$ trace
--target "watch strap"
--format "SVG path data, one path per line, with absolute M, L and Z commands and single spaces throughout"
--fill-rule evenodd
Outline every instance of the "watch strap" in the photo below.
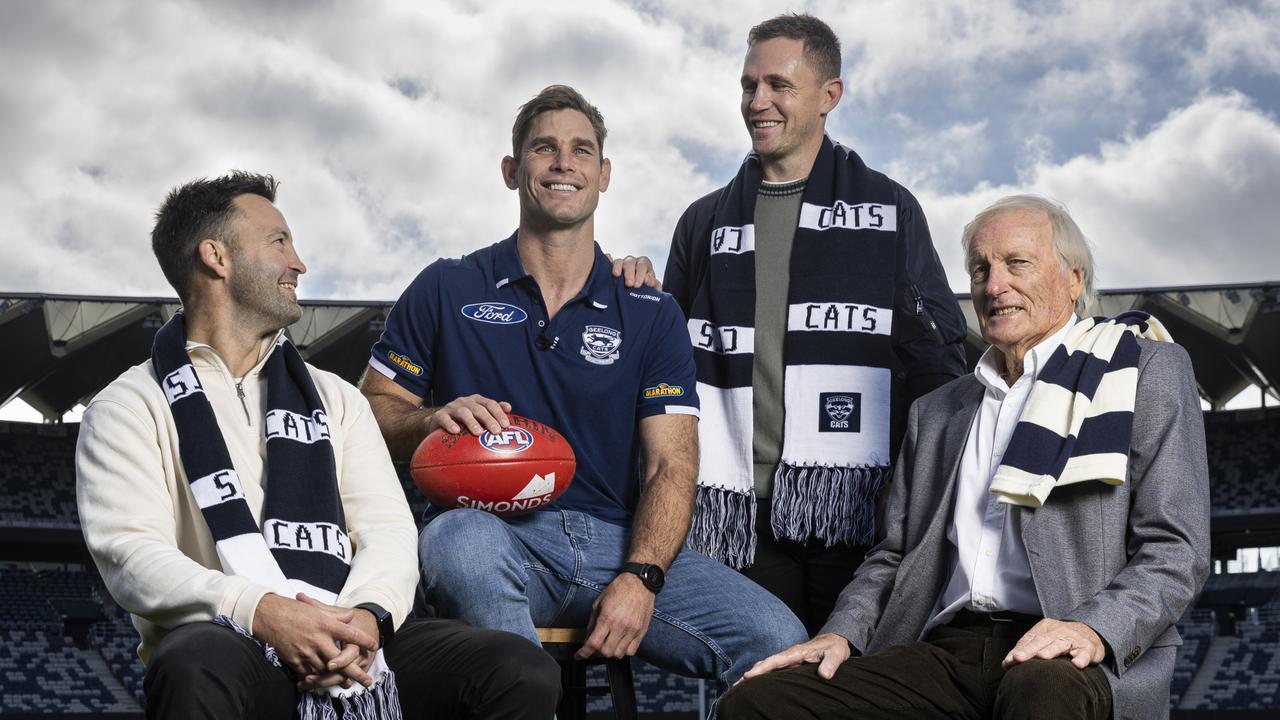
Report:
M 390 612 L 375 603 L 360 603 L 354 607 L 369 611 L 374 617 L 377 623 L 379 634 L 380 647 L 385 647 L 391 640 L 394 637 L 395 631 L 394 619 Z
M 621 572 L 628 572 L 637 575 L 648 590 L 656 594 L 662 589 L 665 580 L 663 570 L 658 566 L 653 564 L 636 562 L 625 562 L 621 567 Z M 650 577 L 655 573 L 657 577 Z

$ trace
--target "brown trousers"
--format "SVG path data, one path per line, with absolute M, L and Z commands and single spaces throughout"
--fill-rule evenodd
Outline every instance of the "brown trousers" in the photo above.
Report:
M 1001 662 L 1029 626 L 1028 624 L 959 627 L 942 626 L 932 631 L 925 641 L 894 647 L 873 655 L 852 658 L 841 665 L 830 682 L 817 675 L 817 665 L 809 664 L 780 670 L 740 683 L 721 699 L 717 709 L 720 720 L 772 719 L 781 720 L 852 718 L 906 720 L 910 718 L 1034 718 L 1038 720 L 1081 719 L 1107 720 L 1112 714 L 1111 690 L 1103 669 L 1095 665 L 1079 671 L 1067 657 L 1023 662 L 1004 671 Z

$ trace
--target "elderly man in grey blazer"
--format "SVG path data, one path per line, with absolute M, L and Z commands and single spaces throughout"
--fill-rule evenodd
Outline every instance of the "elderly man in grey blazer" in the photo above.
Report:
M 1168 716 L 1168 694 L 1179 636 L 1174 626 L 1207 577 L 1209 562 L 1208 479 L 1203 424 L 1192 368 L 1185 350 L 1167 340 L 1157 321 L 1147 318 L 1115 347 L 1092 340 L 1116 329 L 1115 323 L 1077 318 L 1092 291 L 1093 269 L 1088 245 L 1072 218 L 1057 204 L 1034 196 L 1012 196 L 991 205 L 966 226 L 963 238 L 974 305 L 988 349 L 973 372 L 919 399 L 910 412 L 908 435 L 883 506 L 883 535 L 846 589 L 821 632 L 811 640 L 759 662 L 719 704 L 720 718 L 883 718 L 921 717 L 1160 718 Z

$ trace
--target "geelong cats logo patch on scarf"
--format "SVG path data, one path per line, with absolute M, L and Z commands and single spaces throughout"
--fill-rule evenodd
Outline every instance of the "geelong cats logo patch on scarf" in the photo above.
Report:
M 849 392 L 841 393 L 820 393 L 818 427 L 819 432 L 860 432 L 861 394 Z
M 600 365 L 610 365 L 620 357 L 619 349 L 622 342 L 621 333 L 617 330 L 602 325 L 586 325 L 582 334 L 583 346 L 579 353 L 589 362 Z

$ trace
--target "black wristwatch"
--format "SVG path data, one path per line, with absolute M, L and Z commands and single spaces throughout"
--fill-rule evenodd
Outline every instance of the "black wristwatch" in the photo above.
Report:
M 374 615 L 377 625 L 380 638 L 380 647 L 384 647 L 393 639 L 395 632 L 394 620 L 390 612 L 375 603 L 361 603 L 354 607 L 367 610 Z
M 638 576 L 646 588 L 656 595 L 663 587 L 665 583 L 665 574 L 661 567 L 654 564 L 634 562 L 626 562 L 619 571 L 632 573 Z

